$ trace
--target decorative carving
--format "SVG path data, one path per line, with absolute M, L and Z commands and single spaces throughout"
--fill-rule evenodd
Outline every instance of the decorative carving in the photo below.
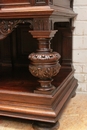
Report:
M 34 62 L 38 62 L 37 63 L 41 61 L 41 63 L 47 63 L 48 59 L 50 64 L 51 63 L 55 61 L 58 61 L 60 56 L 58 53 L 54 52 L 49 52 L 51 53 L 33 53 L 29 55 L 29 59 Z
M 52 49 L 50 47 L 50 37 L 49 32 L 50 31 L 46 31 L 49 33 L 45 33 L 45 35 L 43 36 L 44 32 L 43 34 L 42 31 L 40 31 L 39 32 L 41 32 L 40 35 L 38 39 L 39 43 L 38 44 L 38 49 L 36 53 L 31 53 L 29 56 L 29 58 L 31 62 L 29 66 L 29 69 L 32 75 L 39 78 L 41 80 L 37 81 L 40 83 L 40 87 L 37 87 L 37 90 L 44 92 L 50 91 L 54 89 L 55 87 L 51 84 L 52 80 L 52 77 L 56 75 L 58 74 L 56 73 L 58 73 L 60 69 L 60 65 L 58 59 L 59 61 L 60 57 L 59 53 L 55 52 L 52 52 Z M 36 37 L 36 34 L 32 31 L 33 36 Z M 54 31 L 52 32 L 51 30 L 52 35 L 54 35 Z M 49 37 L 49 38 L 44 38 L 45 37 Z M 40 38 L 40 37 L 44 37 L 42 38 Z M 38 31 L 37 32 L 35 33 L 38 33 Z
M 34 30 L 51 30 L 52 26 L 51 24 L 51 20 L 50 20 L 47 18 L 36 18 L 34 19 L 33 20 Z
M 54 76 L 56 76 L 60 69 L 60 65 L 57 61 L 57 63 L 53 65 L 48 65 L 44 63 L 43 62 L 43 66 L 40 62 L 39 64 L 41 65 L 31 65 L 30 64 L 29 69 L 33 76 L 37 77 L 41 79 L 50 79 Z
M 0 39 L 4 38 L 5 37 L 10 33 L 14 30 L 13 29 L 17 27 L 17 24 L 21 22 L 21 20 L 4 20 L 0 21 Z
M 0 20 L 0 39 L 3 39 L 4 38 L 13 31 L 13 29 L 17 27 L 19 23 L 26 23 L 27 22 L 31 24 L 32 23 L 31 20 L 24 20 L 20 19 L 18 20 Z

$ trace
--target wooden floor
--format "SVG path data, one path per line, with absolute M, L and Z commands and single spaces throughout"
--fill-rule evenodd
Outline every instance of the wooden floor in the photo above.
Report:
M 62 115 L 60 121 L 59 119 L 60 125 L 60 126 L 58 130 L 87 130 L 87 92 L 85 95 L 85 93 L 83 94 L 77 93 L 76 97 L 72 98 L 64 111 Z M 35 130 L 32 127 L 32 122 L 30 122 L 26 120 L 16 119 L 4 117 L 0 117 L 0 130 Z

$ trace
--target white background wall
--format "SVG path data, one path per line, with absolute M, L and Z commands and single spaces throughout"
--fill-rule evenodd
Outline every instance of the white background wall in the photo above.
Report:
M 75 75 L 75 76 L 78 80 L 79 86 L 77 90 L 78 91 L 87 93 L 87 0 L 74 0 L 74 9 L 73 7 L 74 11 L 78 14 L 75 18 L 74 21 L 74 27 L 76 27 L 73 33 L 73 63 L 75 70 L 76 68 Z

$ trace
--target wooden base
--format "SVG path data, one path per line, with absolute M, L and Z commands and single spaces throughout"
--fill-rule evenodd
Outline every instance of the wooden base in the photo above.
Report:
M 40 122 L 35 122 L 33 125 L 34 130 L 58 130 L 59 126 L 59 122 L 53 123 Z
M 34 91 L 38 85 L 38 83 L 34 77 L 30 75 L 28 71 L 27 70 L 22 68 L 22 71 L 18 69 L 16 75 L 16 71 L 15 69 L 14 73 L 8 73 L 8 69 L 4 70 L 4 72 L 2 68 L 0 75 L 1 75 L 0 84 L 0 115 L 14 117 L 32 120 L 50 123 L 52 123 L 52 125 L 50 129 L 54 130 L 54 125 L 59 119 L 63 109 L 65 108 L 65 104 L 67 104 L 68 100 L 72 97 L 77 87 L 77 80 L 73 77 L 74 71 L 75 70 L 68 69 L 67 71 L 67 68 L 62 68 L 59 73 L 54 79 L 53 83 L 52 83 L 56 88 L 52 93 L 46 94 L 34 93 Z M 40 128 L 41 126 L 37 128 L 43 130 L 50 130 L 48 129 L 44 128 Z M 37 129 L 36 125 L 34 125 L 35 129 Z M 20 72 L 20 73 L 18 72 L 19 70 Z M 9 72 L 11 72 L 10 70 Z M 29 75 L 26 75 L 27 74 Z

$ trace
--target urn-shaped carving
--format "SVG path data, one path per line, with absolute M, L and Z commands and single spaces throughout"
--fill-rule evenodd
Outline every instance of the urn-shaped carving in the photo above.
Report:
M 31 53 L 29 56 L 30 62 L 31 60 L 29 67 L 29 69 L 32 75 L 39 78 L 39 80 L 37 81 L 39 81 L 41 86 L 36 89 L 40 90 L 45 91 L 54 89 L 54 87 L 51 83 L 52 81 L 52 77 L 55 76 L 56 76 L 60 69 L 59 58 L 60 60 L 60 54 L 56 52 L 53 52 L 51 48 L 50 50 L 50 43 L 48 37 L 47 39 L 45 38 L 40 38 L 39 41 L 38 45 L 38 49 L 36 53 Z
M 49 79 L 50 79 L 54 76 L 57 75 L 58 71 L 59 73 L 60 66 L 59 61 L 58 61 L 60 57 L 60 55 L 56 52 L 48 52 L 50 53 L 46 52 L 45 53 L 43 52 L 39 52 L 37 53 L 33 53 L 29 55 L 29 59 L 31 60 L 31 64 L 29 65 L 29 69 L 33 76 L 34 75 L 36 77 L 37 77 L 44 80 Z

